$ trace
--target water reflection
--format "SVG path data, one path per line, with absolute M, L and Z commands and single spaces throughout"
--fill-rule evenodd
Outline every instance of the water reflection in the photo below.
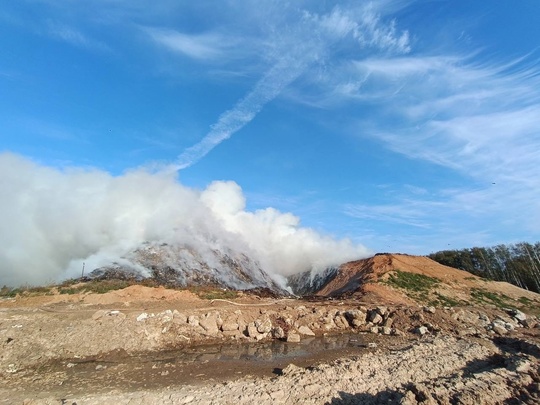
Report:
M 365 347 L 360 336 L 352 334 L 344 334 L 342 335 L 304 338 L 300 343 L 289 343 L 281 341 L 274 341 L 263 343 L 240 343 L 193 347 L 186 348 L 181 351 L 176 351 L 164 353 L 158 358 L 153 358 L 152 361 L 163 362 L 200 362 L 220 360 L 225 361 L 237 360 L 258 362 L 265 361 L 269 362 L 283 359 L 310 356 L 324 351 L 341 350 L 348 348 L 354 348 Z

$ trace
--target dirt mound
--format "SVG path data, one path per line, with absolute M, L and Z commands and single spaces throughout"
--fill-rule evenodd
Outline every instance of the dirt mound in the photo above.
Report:
M 452 305 L 474 301 L 480 304 L 490 304 L 498 306 L 514 306 L 512 301 L 524 302 L 540 300 L 540 295 L 520 288 L 508 283 L 489 281 L 473 275 L 468 272 L 442 265 L 426 257 L 401 254 L 381 254 L 370 258 L 351 262 L 342 265 L 334 277 L 316 292 L 316 296 L 341 297 L 354 296 L 365 301 L 410 304 L 414 302 L 429 303 L 427 302 Z
M 200 301 L 199 297 L 193 293 L 187 290 L 174 290 L 163 287 L 148 287 L 140 285 L 133 285 L 123 289 L 109 292 L 101 295 L 91 294 L 84 297 L 84 302 L 91 304 L 109 304 L 117 302 L 142 301 L 155 301 L 159 300 L 176 301 Z
M 44 293 L 38 294 L 30 292 L 22 293 L 13 298 L 0 300 L 0 308 L 34 308 L 73 305 L 78 305 L 86 307 L 93 306 L 128 306 L 143 307 L 146 305 L 151 305 L 155 307 L 161 304 L 165 307 L 170 303 L 175 303 L 175 302 L 197 306 L 203 305 L 204 301 L 196 294 L 188 290 L 169 289 L 163 286 L 157 287 L 149 287 L 141 285 L 132 285 L 122 289 L 113 290 L 103 293 L 97 293 L 93 291 L 85 289 L 87 283 L 78 283 L 65 288 L 70 289 L 69 293 L 61 291 L 63 287 L 51 287 Z

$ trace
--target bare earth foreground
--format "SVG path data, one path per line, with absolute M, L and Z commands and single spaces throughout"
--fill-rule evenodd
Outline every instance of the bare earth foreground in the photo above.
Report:
M 503 283 L 486 282 L 453 269 L 436 267 L 422 258 L 391 255 L 345 265 L 334 281 L 335 285 L 327 284 L 325 295 L 355 284 L 353 289 L 339 299 L 275 299 L 246 294 L 227 300 L 202 299 L 190 292 L 136 285 L 103 294 L 84 293 L 23 296 L 0 299 L 0 404 L 289 404 L 293 403 L 310 404 L 499 404 L 540 403 L 540 329 L 536 327 L 540 296 Z M 407 290 L 410 286 L 384 282 L 398 270 L 440 279 L 434 286 Z

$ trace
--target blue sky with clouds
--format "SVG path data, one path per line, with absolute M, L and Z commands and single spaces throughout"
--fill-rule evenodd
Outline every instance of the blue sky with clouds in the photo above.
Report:
M 59 168 L 98 168 L 117 176 L 139 166 L 178 171 L 180 183 L 201 190 L 214 180 L 234 180 L 243 190 L 249 210 L 271 207 L 300 216 L 302 225 L 338 238 L 348 238 L 375 251 L 395 251 L 423 254 L 442 249 L 540 239 L 540 24 L 540 2 L 534 0 L 483 2 L 460 0 L 405 1 L 182 1 L 99 0 L 22 0 L 5 2 L 0 9 L 0 151 L 16 153 L 43 165 Z

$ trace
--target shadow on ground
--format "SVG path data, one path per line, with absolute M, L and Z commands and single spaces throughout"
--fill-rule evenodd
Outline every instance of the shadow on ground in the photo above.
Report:
M 538 345 L 533 343 L 530 343 L 524 340 L 510 337 L 498 337 L 493 339 L 493 343 L 500 349 L 504 352 L 512 354 L 516 354 L 521 353 L 533 356 L 540 359 L 540 349 Z
M 354 405 L 359 404 L 366 405 L 399 404 L 404 394 L 394 390 L 386 390 L 376 394 L 360 393 L 354 394 L 342 392 L 337 393 L 340 395 L 324 405 Z

